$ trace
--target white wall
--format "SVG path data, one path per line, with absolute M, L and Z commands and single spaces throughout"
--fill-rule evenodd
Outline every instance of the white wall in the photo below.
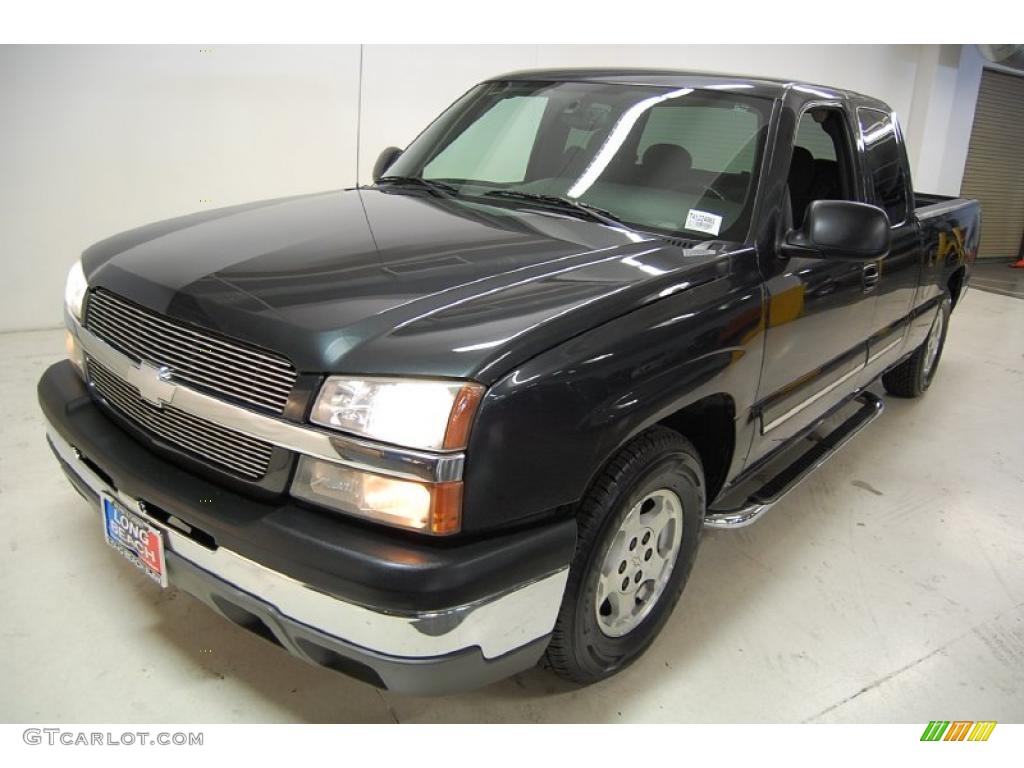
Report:
M 359 47 L 215 47 L 208 54 L 193 46 L 77 46 L 71 47 L 1 46 L 0 57 L 0 263 L 5 289 L 0 300 L 0 330 L 59 325 L 64 274 L 81 251 L 93 242 L 127 228 L 189 212 L 270 197 L 342 186 L 354 179 Z
M 975 45 L 925 45 L 920 47 L 918 73 L 915 79 L 912 107 L 905 120 L 906 139 L 916 190 L 958 196 L 965 166 L 978 91 L 985 62 Z
M 378 152 L 388 145 L 404 146 L 439 112 L 480 79 L 515 69 L 566 66 L 651 66 L 801 79 L 860 91 L 886 100 L 904 120 L 917 189 L 957 195 L 966 154 L 982 63 L 973 46 L 535 46 L 370 46 L 214 46 L 209 54 L 196 47 L 0 47 L 0 261 L 7 288 L 0 304 L 0 331 L 59 325 L 62 276 L 81 250 L 98 239 L 136 225 L 192 211 L 269 197 L 347 186 L 367 179 Z

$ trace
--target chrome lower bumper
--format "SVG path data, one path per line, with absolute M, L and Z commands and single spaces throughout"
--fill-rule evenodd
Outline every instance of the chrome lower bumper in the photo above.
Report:
M 291 627 L 331 641 L 350 657 L 362 651 L 393 666 L 407 662 L 424 670 L 426 663 L 473 650 L 484 665 L 530 646 L 532 662 L 543 649 L 543 641 L 553 630 L 568 576 L 567 567 L 487 599 L 427 613 L 390 612 L 355 604 L 312 588 L 223 547 L 209 549 L 148 515 L 143 504 L 111 487 L 83 461 L 78 451 L 50 427 L 48 437 L 53 449 L 69 471 L 95 494 L 107 493 L 118 498 L 122 504 L 164 532 L 170 582 L 211 603 L 196 582 L 205 579 L 253 600 L 267 612 L 289 637 L 276 639 L 295 653 Z M 389 685 L 385 674 L 385 684 L 419 693 L 434 692 L 430 684 Z M 449 690 L 451 685 L 442 684 L 437 690 Z M 500 676 L 520 671 L 513 668 Z M 297 653 L 309 659 L 311 654 Z

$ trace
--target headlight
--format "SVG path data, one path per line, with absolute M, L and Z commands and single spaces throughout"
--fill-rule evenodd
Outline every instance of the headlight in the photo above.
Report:
M 82 322 L 82 305 L 88 286 L 81 263 L 79 260 L 69 270 L 66 281 L 64 298 L 66 309 L 78 322 Z
M 65 303 L 65 311 L 78 323 L 82 323 L 82 306 L 88 286 L 80 260 L 70 268 L 66 279 L 64 299 Z M 68 328 L 65 333 L 65 345 L 68 358 L 84 378 L 84 354 L 71 323 L 68 320 Z
M 462 482 L 428 484 L 388 477 L 359 470 L 303 455 L 300 460 L 291 491 L 293 496 L 352 515 L 399 527 L 437 535 L 457 533 L 461 525 Z
M 327 427 L 406 447 L 429 450 L 458 450 L 466 447 L 473 417 L 485 388 L 476 383 L 406 379 L 360 378 L 336 376 L 328 378 L 322 388 L 310 418 L 312 422 Z

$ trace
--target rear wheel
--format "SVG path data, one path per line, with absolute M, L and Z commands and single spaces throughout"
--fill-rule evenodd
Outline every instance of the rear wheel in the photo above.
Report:
M 655 427 L 637 437 L 611 460 L 580 507 L 577 549 L 571 568 L 566 591 L 547 654 L 547 662 L 556 673 L 575 682 L 592 683 L 616 673 L 639 657 L 657 636 L 677 602 L 693 565 L 702 531 L 705 501 L 704 478 L 699 456 L 690 441 L 668 428 Z
M 908 359 L 883 375 L 882 382 L 887 392 L 898 397 L 914 398 L 922 395 L 928 388 L 933 379 L 940 360 L 945 341 L 952 302 L 948 292 L 941 303 L 924 342 Z

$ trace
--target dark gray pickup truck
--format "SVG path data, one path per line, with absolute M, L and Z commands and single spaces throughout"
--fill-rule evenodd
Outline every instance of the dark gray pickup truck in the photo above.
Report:
M 748 525 L 882 411 L 882 400 L 867 389 L 879 378 L 893 396 L 919 397 L 935 376 L 950 316 L 967 283 L 979 240 L 978 203 L 914 194 L 900 128 L 886 104 L 858 94 L 802 83 L 658 71 L 517 72 L 483 83 L 460 98 L 404 150 L 384 150 L 371 186 L 244 205 L 143 226 L 88 247 L 68 277 L 66 302 L 68 360 L 47 369 L 38 387 L 51 447 L 70 481 L 99 513 L 106 541 L 156 583 L 184 588 L 230 620 L 305 659 L 390 689 L 432 694 L 481 685 L 545 661 L 555 672 L 580 683 L 598 680 L 625 668 L 653 641 L 680 597 L 705 528 Z

